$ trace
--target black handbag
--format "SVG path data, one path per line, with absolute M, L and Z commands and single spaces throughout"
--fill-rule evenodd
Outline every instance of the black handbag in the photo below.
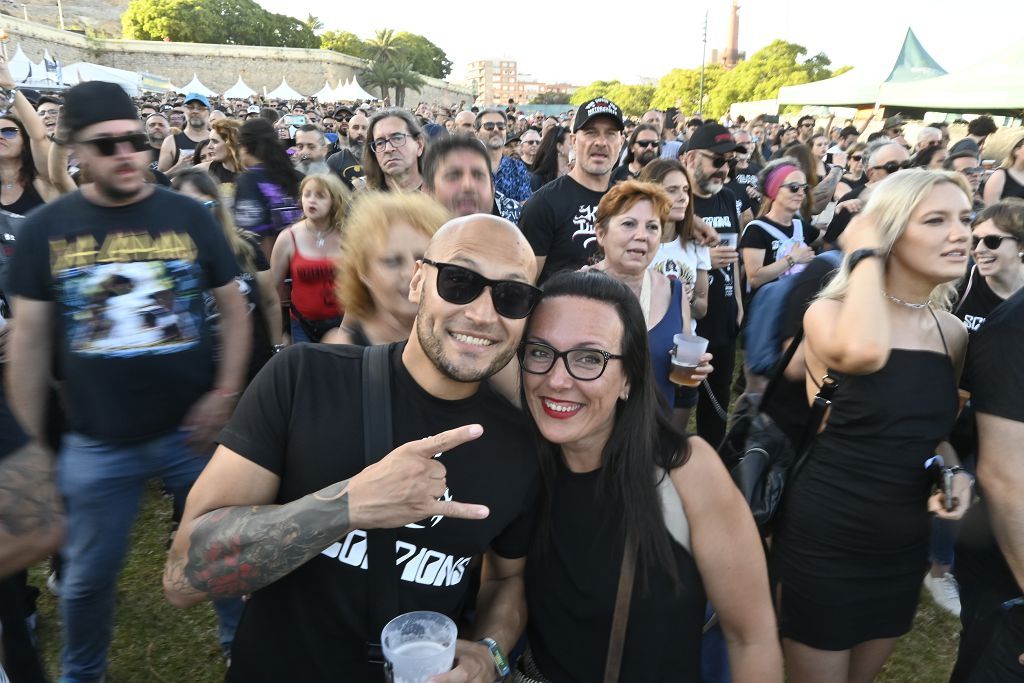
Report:
M 808 420 L 799 443 L 794 444 L 773 419 L 762 410 L 776 390 L 803 337 L 802 330 L 797 333 L 781 359 L 763 394 L 746 394 L 738 400 L 732 422 L 718 450 L 733 479 L 750 508 L 762 538 L 770 536 L 785 494 L 787 484 L 793 481 L 805 463 L 838 384 L 830 374 L 826 375 L 812 404 Z

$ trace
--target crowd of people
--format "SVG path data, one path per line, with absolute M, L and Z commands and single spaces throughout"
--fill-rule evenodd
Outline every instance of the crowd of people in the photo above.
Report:
M 131 99 L 115 84 L 89 81 L 54 97 L 16 90 L 11 110 L 0 116 L 0 345 L 4 382 L 0 418 L 0 681 L 47 681 L 34 649 L 26 568 L 48 559 L 62 622 L 61 683 L 96 683 L 106 675 L 120 572 L 147 482 L 158 478 L 172 503 L 174 526 L 162 581 L 167 599 L 178 608 L 212 601 L 230 681 L 381 681 L 380 629 L 391 618 L 414 609 L 442 612 L 460 624 L 454 669 L 436 683 L 647 681 L 858 683 L 874 680 L 914 618 L 922 585 L 963 625 L 953 683 L 1024 680 L 1024 455 L 1024 291 L 1024 133 L 996 171 L 983 166 L 985 143 L 998 127 L 983 115 L 951 146 L 945 125 L 921 126 L 911 146 L 901 116 L 841 126 L 814 118 L 706 121 L 650 110 L 634 121 L 603 96 L 557 116 L 525 115 L 515 107 L 359 106 L 213 101 L 198 93 Z M 737 394 L 756 404 L 800 456 L 772 526 L 759 525 L 720 455 Z M 689 381 L 674 380 L 672 358 L 681 333 L 708 343 Z M 808 418 L 825 395 L 829 412 L 820 426 Z M 0 66 L 0 89 L 15 89 L 6 66 Z

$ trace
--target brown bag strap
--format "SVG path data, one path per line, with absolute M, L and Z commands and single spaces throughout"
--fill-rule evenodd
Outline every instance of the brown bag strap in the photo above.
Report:
M 625 638 L 628 621 L 631 598 L 634 581 L 638 544 L 633 533 L 627 532 L 617 591 L 604 675 L 604 683 L 618 683 Z

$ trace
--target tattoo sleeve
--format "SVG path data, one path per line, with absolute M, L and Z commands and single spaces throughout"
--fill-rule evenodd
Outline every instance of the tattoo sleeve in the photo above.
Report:
M 5 458 L 0 465 L 0 576 L 29 564 L 50 551 L 49 537 L 63 528 L 62 506 L 53 479 L 52 456 L 37 444 L 32 442 Z
M 227 507 L 207 513 L 193 521 L 186 557 L 169 561 L 165 578 L 168 588 L 181 593 L 200 594 L 209 599 L 237 597 L 265 587 L 299 567 L 350 530 L 347 481 L 338 483 L 285 505 L 275 506 Z

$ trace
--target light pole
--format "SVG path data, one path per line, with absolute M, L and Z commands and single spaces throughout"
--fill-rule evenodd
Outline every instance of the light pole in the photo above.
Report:
M 699 90 L 698 111 L 698 117 L 702 119 L 702 114 L 704 91 L 705 67 L 707 40 L 708 12 L 706 9 L 703 27 L 702 50 L 702 59 Z
M 57 8 L 58 12 L 59 28 L 61 30 L 65 30 L 65 26 L 62 7 L 62 0 L 56 0 Z

